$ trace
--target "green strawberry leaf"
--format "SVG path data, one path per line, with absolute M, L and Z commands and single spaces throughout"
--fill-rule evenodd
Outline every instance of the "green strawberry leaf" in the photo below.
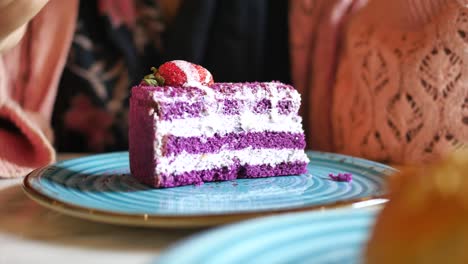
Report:
M 154 86 L 158 86 L 158 81 L 155 79 L 144 79 L 144 82 L 148 84 L 149 85 Z

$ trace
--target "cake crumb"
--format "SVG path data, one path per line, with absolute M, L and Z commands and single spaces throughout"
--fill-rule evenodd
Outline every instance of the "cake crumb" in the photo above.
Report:
M 194 184 L 195 187 L 199 187 L 205 184 L 204 183 L 203 181 L 200 181 L 195 183 Z
M 334 181 L 341 182 L 351 182 L 352 180 L 352 174 L 350 173 L 339 173 L 336 175 L 335 175 L 331 173 L 330 172 L 329 177 L 330 179 Z

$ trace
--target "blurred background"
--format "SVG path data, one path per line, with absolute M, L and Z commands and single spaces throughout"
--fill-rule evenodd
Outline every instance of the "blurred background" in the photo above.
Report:
M 288 43 L 288 0 L 236 0 L 232 1 L 198 0 L 185 1 L 123 0 L 114 1 L 113 0 L 80 1 L 78 23 L 64 73 L 61 78 L 52 120 L 56 147 L 58 152 L 94 152 L 126 150 L 128 142 L 127 133 L 128 96 L 131 86 L 139 83 L 143 76 L 148 74 L 151 66 L 158 66 L 166 61 L 177 59 L 187 60 L 204 66 L 213 74 L 216 82 L 267 81 L 275 80 L 290 83 L 290 65 Z

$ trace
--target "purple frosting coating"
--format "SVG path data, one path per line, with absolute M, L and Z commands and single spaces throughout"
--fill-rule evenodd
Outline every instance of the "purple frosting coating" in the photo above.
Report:
M 152 143 L 155 139 L 155 127 L 154 120 L 151 115 L 146 114 L 150 107 L 138 104 L 138 101 L 134 100 L 130 100 L 129 137 L 129 148 L 130 168 L 133 176 L 140 181 L 150 185 L 155 185 L 154 178 L 148 175 L 154 175 L 155 170 L 154 161 L 154 148 Z
M 205 139 L 198 137 L 181 137 L 169 136 L 165 138 L 165 155 L 175 155 L 179 154 L 183 151 L 193 154 L 206 153 L 216 153 L 222 149 L 237 150 L 243 149 L 248 147 L 259 148 L 284 149 L 301 149 L 305 148 L 305 137 L 303 133 L 277 132 L 243 132 L 241 133 L 230 133 L 222 136 L 218 135 Z
M 137 89 L 135 93 L 151 94 L 152 93 L 161 93 L 168 97 L 180 97 L 185 96 L 189 98 L 192 97 L 201 97 L 205 96 L 205 92 L 199 88 L 193 87 L 185 87 L 163 86 L 151 86 L 142 84 L 135 86 L 132 90 L 132 97 L 134 93 L 133 89 Z M 243 87 L 247 87 L 249 89 L 253 92 L 260 90 L 269 90 L 269 83 L 259 82 L 248 82 L 246 83 L 217 83 L 213 84 L 210 88 L 223 94 L 228 97 L 233 95 L 237 92 Z M 290 85 L 284 84 L 280 82 L 274 81 L 270 83 L 276 84 L 276 88 L 279 90 L 296 90 Z
M 180 97 L 185 95 L 189 97 L 201 96 L 205 96 L 205 92 L 197 88 L 193 87 L 185 87 L 163 86 L 150 86 L 142 84 L 139 85 L 132 88 L 132 96 L 136 93 L 145 93 L 143 94 L 160 93 L 165 95 L 163 96 L 172 97 Z M 133 91 L 135 88 L 135 92 Z
M 222 93 L 226 95 L 230 95 L 235 93 L 240 89 L 243 87 L 247 87 L 254 93 L 259 90 L 268 90 L 269 88 L 269 83 L 261 82 L 251 82 L 249 83 L 216 83 L 211 86 L 211 88 Z M 278 85 L 276 86 L 278 90 L 296 90 L 291 85 L 287 85 L 279 82 L 271 82 Z
M 159 183 L 155 185 L 150 185 L 154 187 L 163 188 L 173 187 L 194 184 L 198 185 L 204 182 L 219 181 L 233 180 L 237 178 L 260 178 L 274 176 L 298 175 L 306 172 L 307 163 L 297 162 L 291 163 L 282 163 L 275 166 L 267 165 L 251 165 L 247 164 L 242 166 L 238 165 L 234 165 L 230 167 L 225 167 L 209 170 L 185 172 L 185 173 L 178 175 L 161 175 L 157 181 L 152 181 Z

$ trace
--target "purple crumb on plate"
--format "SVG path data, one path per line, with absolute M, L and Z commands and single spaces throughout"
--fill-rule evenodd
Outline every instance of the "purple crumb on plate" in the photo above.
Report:
M 331 173 L 330 172 L 329 176 L 331 180 L 339 182 L 351 182 L 352 180 L 352 174 L 350 173 L 340 173 L 336 175 L 335 175 Z
M 205 184 L 203 183 L 205 182 L 202 181 L 198 182 L 195 183 L 193 184 L 197 187 L 199 187 Z

